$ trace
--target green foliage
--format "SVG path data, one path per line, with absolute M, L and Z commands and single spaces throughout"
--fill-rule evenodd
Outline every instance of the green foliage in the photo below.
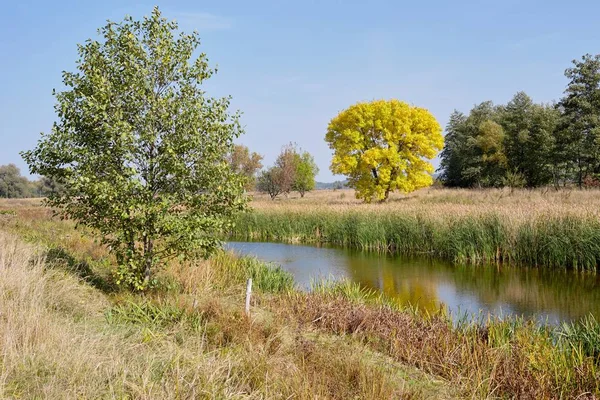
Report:
M 282 177 L 282 173 L 280 168 L 276 167 L 270 167 L 270 168 L 261 172 L 258 176 L 256 185 L 256 189 L 261 192 L 269 194 L 273 201 L 279 194 L 283 192 Z
M 255 188 L 257 171 L 263 167 L 262 162 L 263 156 L 255 152 L 251 152 L 247 146 L 236 144 L 238 145 L 234 145 L 233 149 L 228 155 L 227 159 L 231 166 L 232 170 L 241 175 L 245 180 L 245 190 L 252 190 Z
M 296 153 L 296 169 L 295 178 L 292 186 L 293 190 L 298 191 L 303 198 L 305 193 L 314 189 L 316 184 L 315 177 L 318 173 L 319 170 L 311 154 L 305 151 L 300 153 Z
M 600 323 L 591 315 L 578 322 L 572 323 L 564 323 L 560 332 L 559 330 L 559 337 L 562 344 L 577 353 L 593 357 L 598 360 L 600 356 Z
M 101 41 L 89 40 L 78 47 L 77 72 L 63 72 L 65 91 L 56 93 L 58 120 L 49 134 L 43 135 L 36 149 L 22 153 L 32 172 L 49 177 L 65 187 L 63 191 L 50 194 L 46 204 L 57 208 L 62 216 L 70 218 L 97 231 L 118 260 L 116 275 L 118 283 L 140 290 L 147 287 L 152 271 L 170 258 L 207 256 L 220 246 L 218 234 L 229 225 L 231 216 L 245 207 L 242 181 L 225 159 L 232 150 L 233 140 L 242 133 L 238 114 L 228 114 L 230 98 L 208 98 L 199 86 L 213 74 L 203 53 L 192 59 L 200 43 L 197 33 L 176 35 L 177 23 L 166 21 L 156 7 L 150 16 L 138 22 L 129 17 L 120 23 L 110 22 L 100 30 Z
M 27 179 L 21 175 L 20 170 L 13 164 L 0 166 L 0 198 L 19 198 L 28 197 L 31 193 L 29 183 Z
M 440 179 L 448 186 L 468 187 L 481 186 L 499 186 L 501 177 L 504 175 L 505 159 L 503 144 L 504 132 L 495 120 L 497 119 L 497 109 L 492 102 L 483 102 L 472 109 L 468 116 L 456 111 L 452 115 L 447 127 L 446 146 L 441 154 L 442 159 L 441 164 L 442 173 Z
M 291 142 L 288 146 L 284 146 L 274 165 L 265 171 L 261 172 L 257 180 L 257 190 L 269 194 L 273 200 L 281 193 L 288 194 L 293 190 L 299 192 L 303 198 L 305 193 L 314 189 L 316 184 L 315 177 L 319 170 L 312 156 L 307 151 L 303 151 Z
M 341 212 L 314 211 L 302 213 L 292 211 L 278 213 L 258 212 L 240 215 L 231 234 L 237 239 L 315 243 L 328 243 L 362 250 L 413 255 L 425 254 L 459 263 L 491 263 L 500 262 L 511 264 L 596 271 L 600 258 L 600 222 L 591 218 L 564 216 L 557 217 L 541 216 L 515 224 L 494 213 L 448 218 L 442 221 L 425 215 L 389 212 Z
M 508 171 L 502 179 L 502 184 L 507 187 L 514 188 L 521 188 L 525 186 L 527 182 L 524 175 L 518 172 L 512 171 Z
M 253 280 L 253 285 L 259 290 L 264 292 L 275 293 L 288 291 L 294 288 L 294 283 L 293 276 L 278 265 L 269 265 L 255 258 L 246 257 L 238 260 L 237 267 L 244 277 L 251 277 Z
M 440 168 L 441 172 L 440 179 L 446 186 L 453 187 L 459 187 L 465 184 L 463 175 L 463 171 L 466 167 L 466 160 L 467 149 L 466 147 L 468 135 L 464 128 L 467 117 L 461 112 L 454 110 L 450 117 L 448 124 L 446 125 L 445 144 L 443 149 L 440 155 L 441 159 Z
M 519 172 L 512 171 L 508 171 L 502 179 L 502 186 L 506 186 L 510 188 L 521 188 L 526 186 L 527 182 L 524 175 Z
M 288 272 L 279 266 L 265 262 L 253 257 L 238 257 L 231 252 L 219 251 L 210 260 L 211 266 L 215 274 L 214 277 L 218 288 L 224 289 L 236 285 L 244 285 L 249 277 L 253 279 L 253 287 L 263 292 L 275 293 L 288 291 L 294 288 L 293 276 Z
M 593 56 L 587 53 L 580 61 L 574 60 L 573 67 L 566 70 L 564 75 L 570 80 L 564 96 L 558 104 L 562 112 L 557 139 L 559 151 L 559 159 L 566 164 L 567 168 L 575 171 L 574 181 L 581 187 L 585 178 L 591 174 L 596 174 L 600 172 L 600 55 Z
M 501 107 L 499 119 L 506 133 L 505 144 L 508 168 L 513 171 L 522 174 L 526 182 L 525 185 L 529 187 L 541 186 L 550 183 L 552 175 L 554 139 L 559 113 L 554 105 L 534 104 L 530 97 L 523 92 L 518 92 L 506 106 Z
M 106 320 L 111 324 L 130 324 L 149 327 L 159 328 L 163 328 L 182 323 L 186 323 L 198 328 L 201 322 L 201 316 L 197 313 L 193 313 L 175 305 L 167 302 L 162 303 L 147 301 L 138 302 L 132 301 L 127 301 L 116 305 L 105 311 Z
M 441 155 L 441 180 L 446 186 L 457 187 L 493 187 L 504 186 L 506 174 L 510 171 L 520 174 L 525 180 L 525 186 L 532 187 L 548 184 L 558 172 L 556 169 L 559 164 L 555 158 L 555 143 L 556 127 L 560 112 L 553 105 L 535 104 L 524 92 L 518 92 L 507 105 L 494 106 L 492 102 L 484 102 L 474 107 L 467 116 L 457 111 L 452 114 L 446 129 L 446 145 Z

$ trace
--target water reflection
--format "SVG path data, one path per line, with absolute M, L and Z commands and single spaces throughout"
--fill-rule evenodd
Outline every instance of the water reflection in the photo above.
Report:
M 407 303 L 429 311 L 437 310 L 443 303 L 452 314 L 486 315 L 490 313 L 497 315 L 522 315 L 551 323 L 577 319 L 590 313 L 600 318 L 600 278 L 593 274 L 568 271 L 556 271 L 533 268 L 453 265 L 449 263 L 422 258 L 408 258 L 380 255 L 344 249 L 292 245 L 275 243 L 231 242 L 226 246 L 242 254 L 253 255 L 266 261 L 277 263 L 293 274 L 297 283 L 308 289 L 312 280 L 326 278 L 348 278 L 370 288 L 378 290 L 402 303 Z

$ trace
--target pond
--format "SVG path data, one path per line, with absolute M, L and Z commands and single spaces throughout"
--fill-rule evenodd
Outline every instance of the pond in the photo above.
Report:
M 363 252 L 349 249 L 259 242 L 229 242 L 225 246 L 242 255 L 254 256 L 262 260 L 280 265 L 292 274 L 297 284 L 309 290 L 311 282 L 321 279 L 349 279 L 371 289 L 378 290 L 404 304 L 410 304 L 424 310 L 434 311 L 443 306 L 454 316 L 466 316 L 470 319 L 481 318 L 490 314 L 497 316 L 517 315 L 552 324 L 576 320 L 591 313 L 600 320 L 600 275 L 570 271 L 520 267 L 457 265 L 427 258 L 412 258 Z

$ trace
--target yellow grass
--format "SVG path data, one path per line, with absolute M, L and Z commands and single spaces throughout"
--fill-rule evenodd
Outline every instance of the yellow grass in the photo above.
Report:
M 313 210 L 344 213 L 349 211 L 414 213 L 441 217 L 470 215 L 493 212 L 514 219 L 539 215 L 570 215 L 600 218 L 600 190 L 594 189 L 587 190 L 567 189 L 555 190 L 551 188 L 529 189 L 452 189 L 431 187 L 408 194 L 394 193 L 390 195 L 389 201 L 383 204 L 367 204 L 355 198 L 353 189 L 331 190 L 317 190 L 310 192 L 303 198 L 293 192 L 289 197 L 281 196 L 272 201 L 267 194 L 251 193 L 252 200 L 251 206 L 258 211 L 281 212 L 309 212 Z

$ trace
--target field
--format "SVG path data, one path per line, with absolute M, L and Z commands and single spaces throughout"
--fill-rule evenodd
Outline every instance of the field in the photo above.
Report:
M 485 326 L 454 325 L 443 315 L 422 315 L 412 309 L 402 309 L 378 295 L 348 283 L 318 285 L 310 294 L 294 289 L 289 274 L 255 260 L 221 253 L 209 260 L 184 264 L 174 263 L 161 273 L 156 287 L 146 294 L 134 294 L 120 290 L 112 281 L 110 270 L 114 262 L 86 231 L 75 230 L 73 222 L 56 220 L 34 200 L 0 201 L 0 335 L 2 354 L 0 377 L 0 398 L 294 398 L 298 399 L 485 398 L 508 397 L 529 398 L 591 398 L 600 395 L 600 325 L 592 318 L 556 329 L 540 327 L 522 320 L 490 321 Z M 351 199 L 335 199 L 342 193 L 334 192 L 299 200 L 291 199 L 271 203 L 258 199 L 253 203 L 258 212 L 275 207 L 276 212 L 326 208 L 331 214 L 354 206 Z M 420 199 L 438 199 L 437 212 L 446 207 L 461 208 L 461 204 L 439 202 L 441 194 L 423 192 L 408 200 L 381 206 L 363 206 L 368 210 L 417 210 Z M 255 291 L 250 318 L 244 316 L 244 285 L 247 277 L 254 277 Z M 507 212 L 515 198 L 507 198 L 503 206 Z M 468 199 L 469 193 L 458 192 L 455 199 Z M 585 212 L 584 200 L 575 212 Z
M 572 268 L 596 271 L 600 257 L 600 190 L 556 190 L 550 189 L 522 190 L 501 189 L 469 190 L 428 188 L 408 195 L 395 195 L 385 204 L 363 204 L 356 200 L 351 190 L 325 191 L 310 192 L 305 198 L 293 196 L 272 201 L 263 195 L 255 194 L 252 204 L 254 211 L 241 217 L 231 235 L 242 239 L 313 243 L 324 242 L 366 250 L 412 254 L 425 254 L 462 263 L 494 263 L 499 262 L 557 268 Z

